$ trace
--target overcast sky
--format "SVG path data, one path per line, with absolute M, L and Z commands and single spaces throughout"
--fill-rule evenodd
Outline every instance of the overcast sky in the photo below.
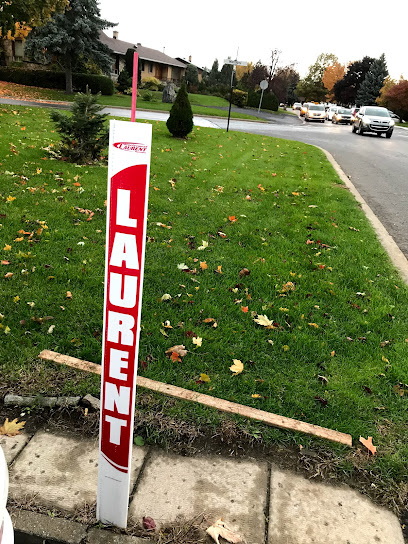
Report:
M 102 18 L 118 24 L 116 28 L 120 39 L 162 51 L 173 57 L 192 58 L 192 62 L 198 66 L 211 68 L 213 61 L 217 58 L 221 66 L 228 56 L 235 58 L 239 47 L 238 60 L 270 63 L 270 50 L 275 49 L 281 50 L 279 65 L 293 64 L 303 78 L 320 53 L 334 53 L 342 63 L 361 59 L 366 55 L 377 58 L 385 52 L 388 69 L 393 78 L 398 79 L 402 73 L 408 79 L 408 66 L 407 41 L 405 26 L 408 19 L 408 0 L 344 0 L 336 7 L 319 7 L 323 3 L 294 0 L 288 3 L 261 0 L 244 3 L 236 1 L 208 0 L 199 3 L 192 0 L 138 0 L 98 0 Z M 108 29 L 107 34 L 111 37 L 113 29 Z

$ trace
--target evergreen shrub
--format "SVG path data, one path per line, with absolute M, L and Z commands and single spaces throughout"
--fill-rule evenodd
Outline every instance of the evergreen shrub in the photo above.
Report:
M 184 138 L 193 130 L 193 115 L 187 92 L 185 83 L 183 81 L 177 95 L 175 101 L 170 111 L 170 115 L 166 123 L 169 131 L 174 137 Z
M 238 89 L 234 89 L 233 91 L 232 98 L 232 104 L 233 104 L 239 107 L 244 107 L 247 105 L 248 99 L 248 93 L 244 91 Z
M 279 107 L 279 102 L 277 96 L 272 92 L 264 92 L 263 96 L 262 101 L 261 109 L 264 109 L 274 111 L 278 111 Z M 258 108 L 261 96 L 261 91 L 250 91 L 248 94 L 248 100 L 247 107 Z

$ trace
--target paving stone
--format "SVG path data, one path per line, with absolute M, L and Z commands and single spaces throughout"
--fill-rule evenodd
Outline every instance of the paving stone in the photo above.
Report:
M 46 542 L 60 543 L 61 542 L 68 544 L 80 544 L 86 536 L 86 527 L 76 522 L 58 518 L 53 518 L 43 514 L 20 510 L 11 513 L 12 522 L 14 527 L 16 544 L 18 542 L 26 544 L 34 544 Z
M 87 544 L 149 544 L 150 540 L 124 535 L 116 534 L 111 532 L 107 530 L 91 529 L 88 533 Z
M 245 538 L 248 544 L 264 544 L 265 522 L 264 516 L 268 484 L 268 471 L 266 463 L 259 463 L 254 461 L 226 459 L 214 456 L 180 457 L 156 451 L 147 464 L 129 509 L 129 515 L 136 522 L 141 522 L 144 515 L 152 517 L 158 527 L 184 523 L 204 513 L 207 519 L 212 523 L 221 517 L 235 531 Z
M 392 544 L 404 544 L 401 528 L 397 518 L 392 512 L 377 506 L 357 492 L 346 486 L 335 487 L 305 479 L 299 475 L 272 469 L 270 500 L 269 533 L 269 544 Z
M 17 435 L 13 437 L 9 437 L 5 436 L 0 437 L 0 446 L 2 447 L 7 463 L 10 464 L 26 445 L 28 443 L 30 436 L 23 433 L 24 434 Z
M 53 507 L 65 511 L 71 512 L 86 505 L 93 504 L 96 500 L 98 455 L 98 444 L 97 440 L 69 435 L 57 435 L 41 431 L 36 433 L 10 470 L 10 483 L 9 494 L 13 499 L 21 501 L 30 496 L 35 496 L 37 505 Z M 133 485 L 147 452 L 147 448 L 133 447 L 131 485 Z

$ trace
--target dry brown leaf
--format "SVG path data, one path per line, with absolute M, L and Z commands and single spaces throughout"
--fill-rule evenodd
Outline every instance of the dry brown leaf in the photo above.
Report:
M 19 431 L 23 428 L 26 422 L 24 421 L 18 422 L 17 418 L 10 422 L 8 418 L 7 417 L 4 423 L 0 428 L 0 435 L 3 435 L 11 437 L 12 437 L 22 433 Z
M 371 436 L 367 436 L 369 437 L 366 439 L 361 436 L 360 435 L 359 441 L 373 454 L 371 455 L 375 455 L 377 448 L 377 447 L 373 445 L 372 438 Z
M 66 298 L 68 299 L 72 299 L 72 293 L 69 291 L 67 291 L 66 294 Z
M 209 536 L 218 544 L 219 544 L 219 538 L 220 536 L 232 544 L 239 544 L 244 542 L 240 535 L 232 531 L 232 529 L 225 524 L 222 520 L 222 518 L 220 518 L 211 526 L 206 531 Z
M 185 346 L 183 345 L 176 345 L 166 350 L 166 354 L 170 357 L 172 354 L 173 353 L 177 353 L 180 357 L 184 357 L 188 352 L 185 348 Z

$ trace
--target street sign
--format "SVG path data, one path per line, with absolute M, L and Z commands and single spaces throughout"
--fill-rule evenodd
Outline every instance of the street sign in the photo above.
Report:
M 262 80 L 260 83 L 260 87 L 262 91 L 266 90 L 268 86 L 268 81 L 266 80 Z
M 238 66 L 247 66 L 249 62 L 245 61 L 233 60 L 229 58 L 228 59 L 224 60 L 224 64 L 228 64 Z
M 152 128 L 150 124 L 131 123 L 117 120 L 110 122 L 107 207 L 107 231 L 105 265 L 104 325 L 103 332 L 101 391 L 100 440 L 99 455 L 97 508 L 97 520 L 126 529 L 129 496 L 135 398 L 145 249 Z

